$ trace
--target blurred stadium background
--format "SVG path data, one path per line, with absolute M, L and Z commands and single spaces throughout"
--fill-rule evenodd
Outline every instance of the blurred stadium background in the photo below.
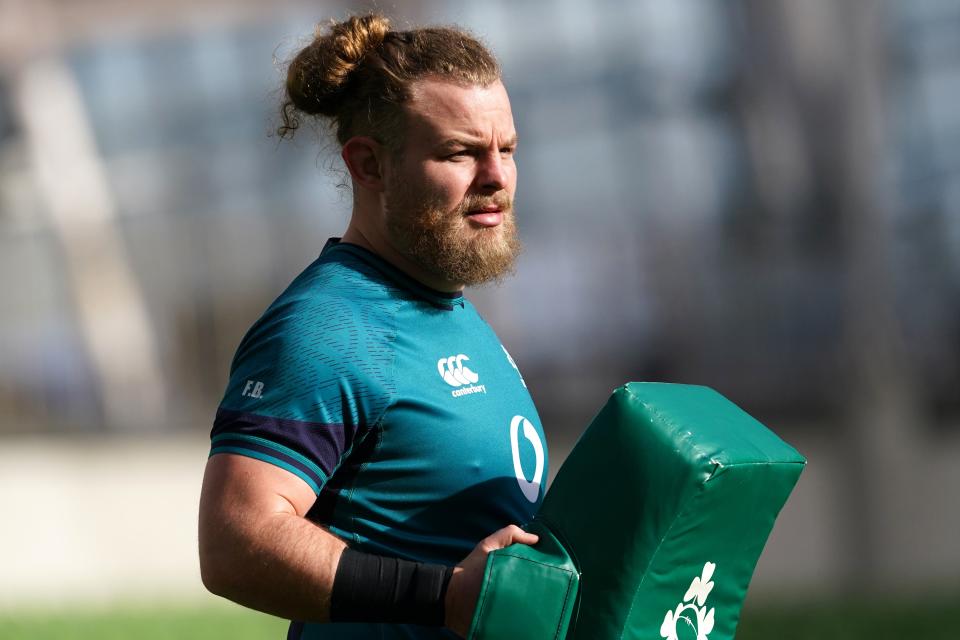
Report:
M 806 455 L 811 463 L 778 522 L 755 576 L 739 637 L 955 637 L 960 598 L 960 54 L 960 4 L 947 0 L 728 0 L 490 0 L 474 3 L 397 0 L 378 6 L 403 23 L 456 22 L 478 32 L 501 57 L 520 135 L 518 212 L 526 250 L 515 279 L 470 293 L 523 369 L 551 440 L 553 471 L 612 388 L 628 380 L 658 380 L 712 385 L 760 419 Z M 283 61 L 310 37 L 314 23 L 374 6 L 347 2 L 0 0 L 0 637 L 63 637 L 91 628 L 90 637 L 279 637 L 283 623 L 222 607 L 201 589 L 196 560 L 196 509 L 208 433 L 233 351 L 250 322 L 347 222 L 351 203 L 323 132 L 304 131 L 290 144 L 274 137 Z

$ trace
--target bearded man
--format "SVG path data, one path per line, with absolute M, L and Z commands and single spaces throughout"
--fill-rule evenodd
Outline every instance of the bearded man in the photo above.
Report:
M 232 365 L 229 384 L 216 416 L 200 505 L 200 559 L 203 582 L 211 591 L 250 607 L 292 620 L 288 638 L 449 638 L 468 633 L 488 552 L 514 543 L 535 544 L 537 537 L 520 529 L 538 510 L 547 473 L 545 440 L 537 412 L 513 359 L 462 293 L 465 286 L 499 279 L 511 270 L 519 248 L 514 217 L 516 131 L 499 67 L 485 47 L 464 31 L 440 27 L 395 32 L 383 16 L 367 15 L 332 24 L 295 58 L 289 67 L 282 134 L 293 133 L 304 116 L 329 118 L 353 186 L 353 212 L 343 239 L 329 241 L 318 259 L 294 280 L 242 339 Z

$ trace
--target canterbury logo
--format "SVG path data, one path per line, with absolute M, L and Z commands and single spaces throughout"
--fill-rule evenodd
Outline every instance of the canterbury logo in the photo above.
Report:
M 469 357 L 463 354 L 438 359 L 437 367 L 440 375 L 446 383 L 454 387 L 460 387 L 464 385 L 474 384 L 478 382 L 479 376 L 468 368 L 462 364 L 464 361 L 468 361 Z
M 463 364 L 465 361 L 469 361 L 469 357 L 463 354 L 439 359 L 437 363 L 438 373 L 447 384 L 456 388 L 450 393 L 454 397 L 460 397 L 477 393 L 486 393 L 485 385 L 477 385 L 480 376 Z

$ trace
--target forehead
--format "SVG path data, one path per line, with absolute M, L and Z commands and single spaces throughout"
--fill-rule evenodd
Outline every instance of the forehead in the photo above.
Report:
M 438 79 L 423 79 L 412 84 L 411 99 L 404 105 L 409 137 L 412 142 L 419 139 L 433 143 L 452 137 L 474 139 L 478 141 L 500 141 L 515 135 L 514 125 L 509 99 L 504 85 L 498 80 L 486 86 L 460 84 Z

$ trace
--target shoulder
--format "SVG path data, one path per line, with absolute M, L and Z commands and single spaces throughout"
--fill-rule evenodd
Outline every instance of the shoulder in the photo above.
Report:
M 232 363 L 230 381 L 223 402 L 224 407 L 268 413 L 278 417 L 312 420 L 352 420 L 349 416 L 339 416 L 340 406 L 355 406 L 359 397 L 366 406 L 366 419 L 370 419 L 381 411 L 393 395 L 393 349 L 395 297 L 379 283 L 340 263 L 324 263 L 321 259 L 310 266 L 273 302 L 243 338 Z M 249 397 L 252 390 L 258 390 L 257 397 Z
M 363 355 L 363 348 L 373 342 L 386 343 L 395 329 L 394 319 L 396 308 L 401 302 L 388 285 L 361 271 L 362 266 L 340 260 L 332 261 L 321 258 L 304 270 L 258 319 L 244 338 L 238 350 L 238 357 L 265 349 L 274 357 L 293 357 L 299 360 L 316 360 L 308 356 L 334 355 L 343 360 Z

